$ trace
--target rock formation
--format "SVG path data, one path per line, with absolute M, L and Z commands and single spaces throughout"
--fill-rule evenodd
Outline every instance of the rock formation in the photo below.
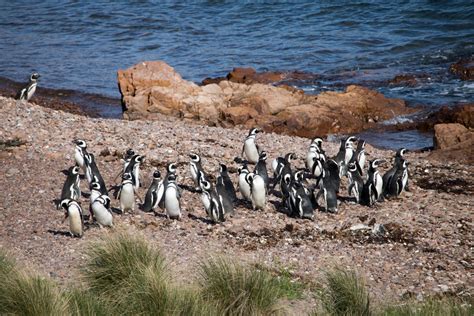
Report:
M 290 87 L 278 86 L 253 82 L 274 82 L 277 78 L 282 80 L 289 77 L 281 73 L 268 73 L 264 79 L 251 68 L 236 69 L 224 80 L 217 80 L 213 83 L 201 86 L 185 80 L 171 67 L 162 61 L 141 62 L 127 70 L 118 70 L 118 79 L 124 111 L 124 119 L 154 119 L 159 113 L 187 119 L 199 120 L 211 126 L 240 126 L 244 127 L 259 126 L 267 132 L 275 132 L 308 137 L 320 136 L 332 133 L 354 133 L 373 126 L 377 122 L 392 118 L 398 115 L 413 112 L 413 109 L 407 108 L 404 101 L 397 99 L 390 99 L 375 91 L 359 86 L 348 86 L 344 92 L 324 92 L 318 95 L 306 95 L 301 91 Z

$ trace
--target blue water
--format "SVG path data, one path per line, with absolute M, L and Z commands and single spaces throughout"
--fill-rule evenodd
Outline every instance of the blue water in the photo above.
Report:
M 336 1 L 282 4 L 234 3 L 211 1 L 186 4 L 145 1 L 88 2 L 84 1 L 1 1 L 0 14 L 0 75 L 18 81 L 26 79 L 33 69 L 43 74 L 41 85 L 53 88 L 64 88 L 119 97 L 116 79 L 116 71 L 144 60 L 164 60 L 176 69 L 184 78 L 198 82 L 208 76 L 223 76 L 235 66 L 252 66 L 259 70 L 296 70 L 321 74 L 322 79 L 306 82 L 297 82 L 294 84 L 314 94 L 322 90 L 342 90 L 347 83 L 361 83 L 377 89 L 390 96 L 403 98 L 414 104 L 442 105 L 473 101 L 474 87 L 472 83 L 460 81 L 447 71 L 449 65 L 460 57 L 474 54 L 474 5 L 472 1 L 375 1 L 344 3 Z M 387 85 L 385 81 L 401 73 L 424 74 L 421 84 L 415 87 L 396 87 Z

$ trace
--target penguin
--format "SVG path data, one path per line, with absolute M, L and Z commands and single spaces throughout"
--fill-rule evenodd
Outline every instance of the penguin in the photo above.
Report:
M 135 207 L 135 196 L 134 192 L 135 188 L 133 183 L 131 174 L 129 173 L 124 173 L 122 176 L 122 182 L 118 193 L 118 197 L 120 201 L 120 208 L 122 213 L 129 211 L 133 212 Z
M 80 205 L 76 200 L 67 198 L 62 200 L 60 204 L 65 210 L 65 219 L 69 219 L 70 234 L 74 237 L 79 237 L 79 238 L 83 236 L 83 214 L 82 209 Z
M 291 162 L 292 160 L 296 160 L 297 158 L 296 154 L 292 153 L 287 153 L 284 158 L 280 157 L 276 158 L 272 163 L 272 167 L 274 171 L 273 188 L 274 189 L 277 183 L 281 185 L 282 179 L 283 179 L 285 174 L 292 174 L 291 166 Z
M 16 100 L 24 100 L 29 101 L 33 96 L 36 90 L 38 82 L 39 77 L 41 76 L 37 73 L 35 72 L 30 75 L 30 77 L 29 82 L 20 90 L 18 92 L 15 97 Z
M 357 140 L 357 138 L 353 136 L 348 136 L 350 137 L 345 138 L 340 141 L 340 147 L 337 155 L 332 159 L 338 164 L 339 168 L 340 177 L 346 175 L 347 171 L 347 166 L 350 161 L 351 161 L 354 154 L 353 142 Z
M 321 177 L 323 173 L 324 166 L 325 160 L 324 162 L 324 157 L 321 156 L 321 158 L 313 157 L 313 162 L 312 169 L 310 169 L 311 174 L 317 179 L 319 180 Z
M 62 189 L 60 200 L 61 201 L 68 199 L 70 200 L 74 200 L 78 201 L 81 197 L 80 184 L 79 170 L 79 166 L 76 165 L 69 168 L 67 177 Z M 58 209 L 60 205 L 59 203 L 58 207 Z
M 316 146 L 318 154 L 321 156 L 323 156 L 324 160 L 326 160 L 326 156 L 325 152 L 322 147 L 323 142 L 322 138 L 318 137 L 317 137 L 313 139 L 311 145 Z
M 364 184 L 361 196 L 361 204 L 368 206 L 372 206 L 383 197 L 382 192 L 383 194 L 383 180 L 378 170 L 378 168 L 384 161 L 380 159 L 375 159 L 370 161 L 369 162 L 368 177 L 366 183 Z
M 168 184 L 168 179 L 170 175 L 174 175 L 176 177 L 177 166 L 176 163 L 169 163 L 167 166 L 167 173 L 164 178 L 163 183 L 164 192 L 166 192 L 166 191 Z M 159 203 L 159 207 L 164 210 L 165 210 L 165 193 L 164 193 Z
M 91 153 L 87 153 L 84 157 L 84 163 L 86 167 L 86 177 L 90 186 L 92 182 L 99 182 L 101 189 L 101 194 L 104 195 L 108 195 L 108 192 L 104 181 L 100 173 L 95 161 L 95 156 Z
M 231 199 L 232 203 L 233 202 L 237 201 L 237 198 L 235 189 L 232 181 L 228 173 L 228 170 L 226 165 L 224 164 L 220 164 L 220 177 L 222 178 L 221 182 L 222 181 L 226 189 L 227 193 Z M 219 182 L 219 177 L 218 180 Z
M 257 174 L 263 178 L 265 185 L 265 187 L 268 191 L 269 179 L 268 174 L 266 166 L 267 154 L 265 151 L 262 151 L 259 156 L 259 159 L 255 167 L 254 173 Z
M 153 211 L 157 207 L 159 202 L 162 198 L 164 193 L 164 188 L 163 181 L 161 178 L 161 174 L 159 170 L 155 170 L 153 174 L 153 179 L 151 184 L 147 191 L 146 196 L 145 194 L 144 202 L 141 207 L 143 212 L 149 212 Z
M 318 201 L 321 196 L 323 199 L 323 209 L 327 212 L 333 213 L 337 213 L 338 211 L 338 205 L 337 196 L 336 192 L 333 187 L 329 186 L 326 186 L 322 185 L 316 197 L 316 201 L 317 199 Z
M 216 183 L 215 189 L 216 191 L 216 197 L 221 204 L 222 204 L 224 211 L 225 214 L 233 214 L 234 212 L 234 201 L 231 195 L 229 194 L 225 184 L 224 179 L 220 174 L 217 178 Z
M 401 159 L 397 161 L 397 168 L 394 174 L 390 179 L 390 181 L 387 186 L 386 191 L 385 190 L 386 196 L 398 196 L 402 193 L 405 188 L 406 183 L 404 182 L 407 172 L 408 167 L 408 163 L 403 159 Z
M 100 195 L 100 196 L 96 198 L 92 204 L 92 213 L 94 218 L 99 225 L 101 227 L 105 226 L 108 227 L 112 227 L 113 225 L 113 217 L 111 212 L 109 208 L 110 208 L 110 198 L 106 195 Z
M 264 210 L 266 202 L 266 193 L 265 182 L 261 176 L 254 173 L 248 173 L 245 178 L 250 187 L 250 197 L 252 204 L 253 210 L 259 209 Z
M 123 163 L 123 172 L 125 172 L 127 168 L 128 165 L 132 159 L 135 155 L 135 151 L 133 149 L 129 148 L 124 154 L 122 159 Z
M 204 171 L 201 164 L 201 157 L 197 154 L 190 154 L 189 157 L 191 158 L 190 165 L 190 170 L 192 178 L 195 184 L 195 190 L 198 191 L 200 190 L 200 183 L 199 179 L 201 172 L 204 173 Z
M 402 148 L 398 149 L 395 155 L 394 163 L 392 168 L 387 171 L 383 176 L 383 190 L 384 194 L 387 194 L 388 187 L 391 179 L 397 170 L 398 167 L 401 160 L 403 160 L 406 152 L 408 152 L 409 151 L 405 148 Z M 406 189 L 407 189 L 408 179 L 408 169 L 406 169 L 406 172 L 403 177 L 404 187 Z
M 87 156 L 87 143 L 83 140 L 78 139 L 73 141 L 75 145 L 75 149 L 74 158 L 76 163 L 79 167 L 83 169 L 84 173 L 86 172 L 85 159 L 86 154 Z
M 323 142 L 321 138 L 317 137 L 318 138 L 313 139 L 308 150 L 307 156 L 306 159 L 306 168 L 310 173 L 313 168 L 314 161 L 315 157 L 317 159 L 326 160 L 325 154 L 323 149 L 322 148 L 322 142 Z
M 168 177 L 168 182 L 165 193 L 165 208 L 168 219 L 176 219 L 180 220 L 181 216 L 180 199 L 181 195 L 180 191 L 176 183 L 176 178 L 175 174 L 170 174 Z
M 244 142 L 244 144 L 242 150 L 242 157 L 244 157 L 244 153 L 248 163 L 255 164 L 258 162 L 259 158 L 260 150 L 257 144 L 256 143 L 256 134 L 262 131 L 256 128 L 252 128 L 249 132 L 249 133 Z
M 347 176 L 348 176 L 349 181 L 348 192 L 349 196 L 354 196 L 356 200 L 357 205 L 358 204 L 360 203 L 362 190 L 363 190 L 364 182 L 359 170 L 359 165 L 358 167 L 357 162 L 353 161 L 353 162 L 349 163 Z
M 356 162 L 356 166 L 361 176 L 362 174 L 363 176 L 363 171 L 365 166 L 366 158 L 365 147 L 366 143 L 364 139 L 359 139 L 358 142 L 356 150 L 352 160 L 350 161 L 354 161 Z
M 207 214 L 213 223 L 224 222 L 226 213 L 224 204 L 223 197 L 219 195 L 216 191 L 214 191 L 210 182 L 201 177 L 200 179 L 200 183 L 202 194 L 202 200 Z
M 289 205 L 291 209 L 290 210 L 290 216 L 298 217 L 304 219 L 308 219 L 312 220 L 314 218 L 313 209 L 313 205 L 307 191 L 302 184 L 298 181 L 294 181 L 291 187 L 290 192 L 290 201 Z
M 90 187 L 90 192 L 89 201 L 90 199 L 89 206 L 89 213 L 92 214 L 93 214 L 92 203 L 102 194 L 101 191 L 100 184 L 97 182 L 92 182 L 91 186 Z
M 331 186 L 337 194 L 338 193 L 339 193 L 341 179 L 340 178 L 340 170 L 338 165 L 334 160 L 330 159 L 328 160 L 327 160 L 323 166 L 324 169 L 322 181 L 323 182 L 325 187 Z
M 240 166 L 238 170 L 239 176 L 238 184 L 240 193 L 241 193 L 243 199 L 249 201 L 251 201 L 251 189 L 246 179 L 246 177 L 249 173 L 249 171 L 246 165 L 242 165 L 244 166 Z
M 132 157 L 130 161 L 126 167 L 124 173 L 128 173 L 131 175 L 131 179 L 134 189 L 137 190 L 141 186 L 140 179 L 140 164 L 144 161 L 145 157 L 137 154 Z

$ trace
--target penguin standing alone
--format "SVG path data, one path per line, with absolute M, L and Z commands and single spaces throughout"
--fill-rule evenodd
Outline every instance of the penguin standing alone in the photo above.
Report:
M 67 177 L 62 189 L 60 201 L 67 200 L 65 199 L 72 200 L 79 200 L 81 195 L 80 187 L 79 166 L 76 165 L 69 168 Z M 60 205 L 59 203 L 58 207 L 58 209 Z
M 31 74 L 29 81 L 21 90 L 19 90 L 15 97 L 15 99 L 20 100 L 24 100 L 29 101 L 33 96 L 36 90 L 38 82 L 39 77 L 41 76 L 37 73 L 35 72 Z
M 249 133 L 244 142 L 244 144 L 242 150 L 242 157 L 244 157 L 244 153 L 247 161 L 252 164 L 256 164 L 258 162 L 259 158 L 260 150 L 257 144 L 256 143 L 256 137 L 257 133 L 261 132 L 260 130 L 256 128 L 252 128 L 249 132 Z

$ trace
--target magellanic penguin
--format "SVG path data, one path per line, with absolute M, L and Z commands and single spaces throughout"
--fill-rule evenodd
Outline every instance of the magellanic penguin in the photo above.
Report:
M 341 177 L 345 175 L 346 175 L 347 170 L 347 166 L 353 157 L 354 153 L 353 142 L 357 140 L 357 138 L 353 136 L 348 136 L 350 137 L 345 138 L 340 141 L 340 146 L 339 150 L 337 154 L 333 159 L 338 165 L 339 167 L 339 176 Z
M 269 179 L 266 164 L 267 157 L 267 153 L 264 151 L 262 151 L 259 156 L 259 159 L 255 167 L 254 173 L 260 176 L 261 176 L 264 181 L 265 185 L 265 187 L 268 191 Z
M 99 182 L 101 189 L 101 194 L 104 195 L 108 195 L 108 192 L 104 181 L 100 173 L 95 161 L 95 156 L 91 153 L 87 153 L 84 158 L 84 162 L 86 167 L 86 177 L 88 181 L 89 186 L 94 182 Z
M 382 192 L 383 194 L 383 182 L 382 177 L 379 172 L 378 167 L 385 161 L 380 159 L 376 159 L 369 161 L 368 178 L 365 184 L 364 184 L 361 196 L 361 204 L 368 206 L 372 206 L 383 197 Z
M 408 163 L 405 159 L 401 159 L 397 161 L 398 165 L 394 175 L 391 177 L 385 192 L 387 197 L 388 196 L 399 196 L 405 188 L 406 182 L 404 182 L 407 172 L 408 167 Z
M 200 190 L 200 174 L 203 173 L 204 175 L 204 171 L 202 167 L 201 161 L 201 157 L 197 154 L 192 154 L 188 155 L 191 159 L 190 164 L 190 168 L 191 176 L 194 182 L 195 186 L 195 190 L 198 191 Z
M 265 183 L 262 177 L 256 174 L 252 173 L 248 173 L 245 178 L 250 187 L 250 197 L 254 211 L 258 209 L 263 210 L 265 209 L 266 201 L 266 192 Z
M 72 199 L 65 199 L 61 201 L 60 205 L 64 208 L 65 212 L 65 219 L 69 219 L 69 223 L 70 231 L 71 235 L 75 237 L 83 237 L 83 214 L 82 209 L 80 205 L 76 200 Z
M 98 197 L 97 197 L 92 204 L 92 206 L 93 216 L 96 221 L 101 227 L 105 226 L 109 227 L 113 226 L 113 217 L 111 212 L 109 208 L 110 208 L 110 198 L 106 195 L 102 195 Z
M 283 157 L 279 157 L 275 159 L 272 163 L 272 168 L 274 171 L 273 186 L 273 190 L 277 184 L 281 184 L 285 175 L 288 174 L 292 175 L 291 165 L 291 161 L 297 159 L 296 154 L 292 153 L 287 153 L 283 159 Z
M 409 151 L 405 148 L 400 148 L 396 153 L 394 159 L 393 167 L 386 172 L 383 176 L 383 190 L 384 194 L 387 194 L 388 186 L 390 182 L 391 177 L 395 174 L 399 165 L 400 161 L 405 159 L 404 157 L 406 152 L 408 152 Z M 408 169 L 407 167 L 405 174 L 403 175 L 404 189 L 407 189 L 408 179 Z
M 307 156 L 306 159 L 306 167 L 310 173 L 313 168 L 313 166 L 315 159 L 319 159 L 324 160 L 326 159 L 325 154 L 322 148 L 322 142 L 323 142 L 321 138 L 317 137 L 318 138 L 313 139 L 308 150 Z
M 69 168 L 67 177 L 62 189 L 60 200 L 61 201 L 68 199 L 69 200 L 74 200 L 78 201 L 81 197 L 80 184 L 79 170 L 79 166 L 76 165 Z M 59 207 L 61 205 L 58 205 L 58 209 Z
M 216 190 L 216 196 L 219 201 L 223 206 L 225 215 L 226 214 L 233 214 L 234 212 L 234 200 L 232 196 L 229 192 L 224 181 L 224 179 L 221 174 L 222 174 L 222 167 L 221 165 L 219 177 L 218 175 L 215 188 Z
M 147 212 L 154 211 L 157 206 L 159 202 L 162 198 L 164 193 L 164 188 L 163 181 L 161 178 L 161 174 L 159 170 L 155 170 L 153 174 L 153 179 L 151 184 L 147 191 L 145 196 L 144 203 L 142 206 L 142 211 Z
M 131 180 L 134 188 L 136 191 L 141 186 L 140 177 L 140 164 L 144 162 L 145 156 L 139 155 L 134 155 L 131 159 L 124 172 L 124 174 L 128 172 L 131 176 Z
M 246 164 L 238 168 L 239 177 L 238 182 L 238 187 L 243 199 L 249 201 L 251 201 L 251 191 L 250 186 L 247 181 L 246 177 L 249 173 L 249 171 Z
M 83 169 L 84 173 L 86 173 L 85 157 L 88 153 L 87 152 L 87 143 L 83 140 L 77 139 L 72 142 L 75 144 L 75 149 L 74 158 L 77 165 Z
M 129 173 L 124 173 L 122 176 L 122 182 L 118 193 L 118 197 L 120 201 L 120 207 L 122 214 L 128 211 L 133 212 L 135 207 L 135 190 L 131 174 Z
M 301 182 L 296 180 L 300 177 L 296 176 L 291 186 L 289 197 L 287 205 L 289 206 L 290 210 L 290 216 L 292 216 L 307 219 L 314 219 L 313 206 L 310 197 L 307 191 Z
M 223 202 L 222 196 L 219 195 L 213 188 L 210 182 L 203 177 L 200 178 L 200 183 L 202 194 L 202 200 L 207 214 L 213 223 L 216 223 L 225 221 L 225 208 Z
M 15 99 L 20 100 L 24 100 L 29 101 L 33 96 L 36 90 L 38 82 L 39 77 L 41 76 L 37 73 L 35 72 L 31 74 L 29 81 L 21 90 L 19 90 L 15 97 Z
M 244 142 L 244 144 L 242 150 L 242 156 L 243 158 L 245 153 L 245 159 L 249 162 L 247 163 L 255 164 L 258 162 L 259 158 L 260 150 L 257 144 L 256 143 L 256 134 L 262 131 L 256 128 L 252 128 L 249 132 L 249 133 Z
M 176 179 L 177 166 L 176 163 L 169 163 L 167 166 L 167 173 L 164 178 L 163 183 L 164 192 L 166 192 L 166 191 L 168 184 L 168 179 L 170 175 L 174 175 L 175 179 Z M 159 203 L 159 207 L 164 210 L 165 210 L 165 193 L 164 193 Z
M 317 202 L 322 196 L 323 200 L 323 203 L 316 203 L 321 206 L 322 206 L 325 211 L 335 213 L 338 211 L 338 207 L 337 194 L 339 192 L 340 182 L 339 172 L 339 168 L 337 164 L 334 160 L 330 159 L 325 162 L 323 167 L 322 178 L 318 183 L 319 189 L 318 193 L 315 198 Z
M 365 147 L 366 143 L 364 139 L 359 139 L 358 141 L 357 148 L 353 157 L 352 161 L 355 161 L 356 165 L 357 168 L 361 176 L 362 175 L 365 167 L 366 157 Z
M 220 177 L 221 177 L 227 192 L 233 202 L 237 201 L 237 198 L 235 189 L 232 181 L 228 173 L 228 169 L 226 165 L 224 164 L 220 164 Z
M 168 182 L 165 193 L 165 208 L 168 219 L 176 219 L 181 220 L 181 212 L 180 201 L 181 195 L 180 190 L 176 183 L 176 178 L 175 174 L 170 174 L 168 177 Z
M 354 196 L 356 200 L 356 203 L 360 203 L 362 190 L 363 190 L 364 182 L 362 177 L 359 171 L 359 167 L 358 167 L 356 162 L 354 161 L 349 163 L 347 177 L 348 175 L 349 183 L 348 190 L 349 196 Z

